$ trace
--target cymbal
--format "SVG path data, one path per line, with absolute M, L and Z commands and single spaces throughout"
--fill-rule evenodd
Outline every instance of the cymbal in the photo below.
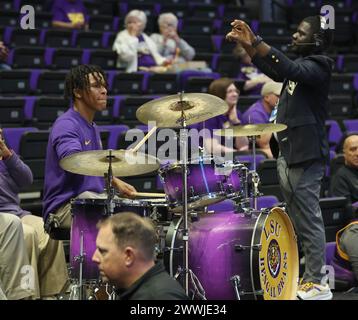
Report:
M 285 130 L 288 127 L 284 124 L 280 124 L 266 123 L 264 124 L 255 124 L 239 125 L 230 127 L 226 129 L 216 130 L 214 130 L 214 134 L 220 136 L 228 136 L 232 137 L 247 136 L 258 136 L 264 134 L 277 132 Z
M 138 152 L 132 152 L 128 150 L 112 150 L 112 170 L 113 176 L 121 177 L 134 176 L 143 174 L 155 171 L 159 169 L 159 163 L 158 158 Z M 64 158 L 60 162 L 60 166 L 65 170 L 77 174 L 89 176 L 104 176 L 104 174 L 108 172 L 109 164 L 109 150 L 95 150 L 91 151 L 86 151 L 73 154 Z
M 157 127 L 165 127 L 178 128 L 182 126 L 180 121 L 183 109 L 186 120 L 186 124 L 190 125 L 204 121 L 224 113 L 228 111 L 228 106 L 226 102 L 220 98 L 213 95 L 202 93 L 184 93 L 181 103 L 179 95 L 172 95 L 152 100 L 144 104 L 137 110 L 136 115 L 140 122 L 147 124 L 150 121 L 155 121 Z

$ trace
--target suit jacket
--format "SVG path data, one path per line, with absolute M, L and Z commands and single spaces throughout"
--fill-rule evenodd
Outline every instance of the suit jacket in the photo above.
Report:
M 312 55 L 298 58 L 293 62 L 277 49 L 273 48 L 266 57 L 253 56 L 253 63 L 263 72 L 275 81 L 284 83 L 278 106 L 277 119 L 277 123 L 282 123 L 287 125 L 287 129 L 277 134 L 280 151 L 289 166 L 302 164 L 314 160 L 323 160 L 328 158 L 329 152 L 329 148 L 325 126 L 325 122 L 327 118 L 328 98 L 333 60 L 323 55 Z

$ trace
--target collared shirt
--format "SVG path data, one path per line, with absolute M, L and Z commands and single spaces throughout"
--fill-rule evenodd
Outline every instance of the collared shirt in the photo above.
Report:
M 101 150 L 102 146 L 98 129 L 94 123 L 90 124 L 77 112 L 71 107 L 67 112 L 60 116 L 55 122 L 50 133 L 46 156 L 44 189 L 43 204 L 43 215 L 45 221 L 49 213 L 52 213 L 61 206 L 84 191 L 90 191 L 98 193 L 103 192 L 104 188 L 104 178 L 98 177 L 79 175 L 64 171 L 61 167 L 59 163 L 61 159 L 74 153 L 93 150 Z

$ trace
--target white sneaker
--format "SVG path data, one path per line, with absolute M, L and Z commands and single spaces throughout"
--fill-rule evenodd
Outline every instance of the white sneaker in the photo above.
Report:
M 324 285 L 316 284 L 312 282 L 308 282 L 303 284 L 299 285 L 297 293 L 297 297 L 301 300 L 331 300 L 333 296 L 328 284 Z

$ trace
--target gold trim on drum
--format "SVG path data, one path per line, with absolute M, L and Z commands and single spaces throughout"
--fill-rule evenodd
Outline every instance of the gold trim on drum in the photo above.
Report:
M 282 208 L 274 207 L 270 212 L 264 222 L 260 241 L 261 245 L 261 249 L 259 253 L 259 268 L 261 287 L 263 294 L 264 300 L 291 300 L 296 299 L 296 293 L 298 284 L 299 270 L 299 265 L 297 241 L 294 229 L 289 217 Z

